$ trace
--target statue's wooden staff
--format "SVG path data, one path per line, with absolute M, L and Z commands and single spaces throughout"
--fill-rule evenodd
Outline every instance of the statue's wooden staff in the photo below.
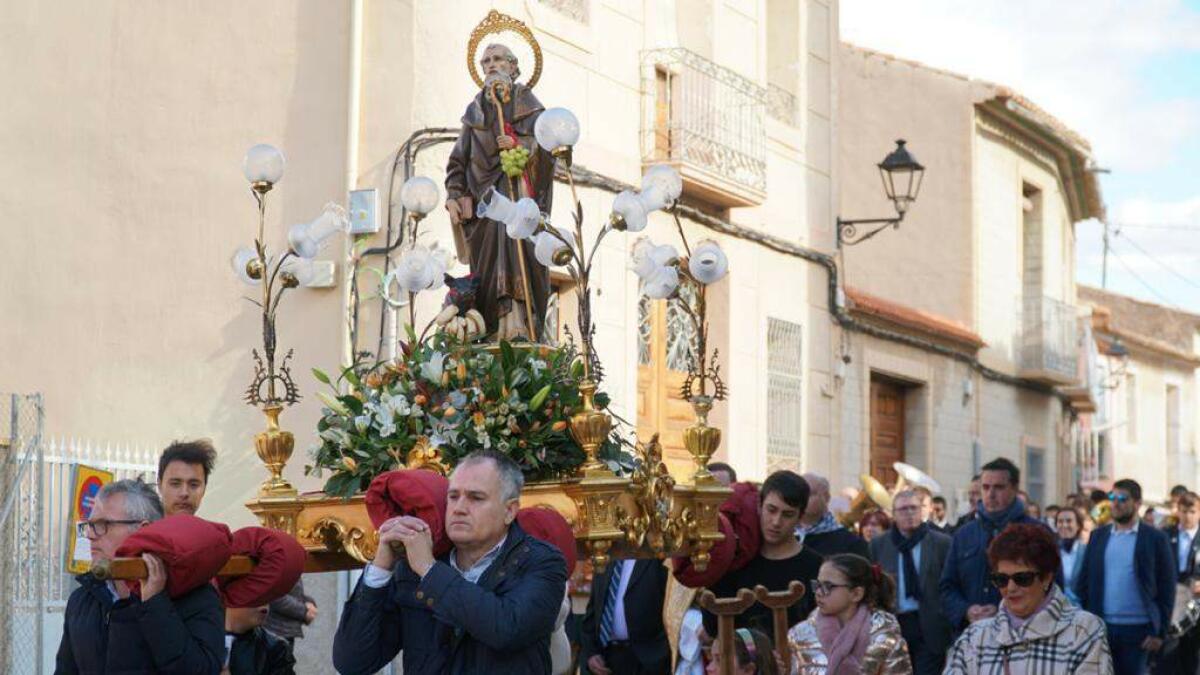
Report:
M 527 326 L 527 332 L 530 342 L 537 342 L 537 332 L 533 320 L 532 297 L 525 257 L 523 240 L 516 240 L 516 245 L 524 298 L 524 303 Z M 502 81 L 495 81 L 489 84 L 488 97 L 494 104 L 497 112 L 499 130 L 498 137 L 507 135 L 506 131 L 502 101 L 509 99 L 507 85 Z M 517 183 L 513 177 L 506 174 L 509 182 L 511 199 L 515 202 L 520 198 L 517 188 Z
M 702 591 L 699 597 L 700 606 L 718 617 L 718 632 L 717 639 L 719 643 L 720 671 L 721 675 L 733 675 L 736 669 L 736 662 L 734 640 L 734 617 L 742 613 L 756 602 L 754 591 L 744 588 L 739 590 L 736 597 L 719 599 L 709 590 Z
M 806 592 L 804 584 L 797 580 L 791 580 L 787 591 L 770 592 L 766 587 L 759 585 L 755 586 L 754 593 L 757 601 L 771 610 L 773 617 L 774 644 L 785 665 L 790 664 L 790 652 L 788 638 L 788 619 L 787 610 L 802 598 Z

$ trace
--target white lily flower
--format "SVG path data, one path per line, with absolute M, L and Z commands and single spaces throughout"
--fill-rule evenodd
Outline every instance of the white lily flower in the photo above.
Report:
M 371 417 L 367 415 L 361 415 L 354 418 L 354 425 L 359 433 L 364 433 L 371 425 Z
M 421 372 L 423 377 L 429 381 L 436 384 L 441 382 L 442 373 L 444 369 L 445 355 L 440 352 L 435 352 L 427 362 L 421 364 Z
M 699 282 L 706 285 L 718 281 L 728 273 L 728 259 L 717 243 L 711 240 L 706 240 L 701 242 L 693 251 L 688 265 L 690 274 Z
M 332 396 L 325 392 L 317 392 L 316 394 L 321 401 L 325 404 L 325 406 L 335 413 L 341 416 L 349 416 L 350 412 L 342 403 Z

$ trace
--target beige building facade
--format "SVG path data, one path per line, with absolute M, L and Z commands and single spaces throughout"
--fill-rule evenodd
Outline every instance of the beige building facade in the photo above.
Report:
M 1197 370 L 1200 366 L 1197 338 L 1200 331 L 1200 316 L 1092 287 L 1079 286 L 1079 299 L 1091 307 L 1093 331 L 1102 356 L 1097 363 L 1103 393 L 1089 442 L 1091 451 L 1082 458 L 1083 475 L 1103 486 L 1122 478 L 1133 478 L 1141 484 L 1146 503 L 1163 503 L 1174 485 L 1182 484 L 1194 489 L 1200 482 L 1197 458 Z
M 895 213 L 880 188 L 876 165 L 900 137 L 927 170 L 919 197 L 899 226 L 841 251 L 848 313 L 882 333 L 848 331 L 840 348 L 844 365 L 839 408 L 844 463 L 838 476 L 843 484 L 866 472 L 890 482 L 892 461 L 905 461 L 933 475 L 964 509 L 965 486 L 982 463 L 1002 455 L 1022 467 L 1024 487 L 1035 501 L 1051 503 L 1072 489 L 1075 433 L 1093 404 L 1089 392 L 1074 284 L 1074 223 L 1103 214 L 1097 184 L 1086 168 L 1091 160 L 1088 144 L 1048 114 L 1006 88 L 845 44 L 840 46 L 838 138 L 841 218 L 873 218 Z

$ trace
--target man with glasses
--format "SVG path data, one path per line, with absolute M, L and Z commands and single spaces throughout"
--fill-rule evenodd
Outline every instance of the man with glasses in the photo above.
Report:
M 894 495 L 892 507 L 894 526 L 888 533 L 874 538 L 870 543 L 872 558 L 897 582 L 896 615 L 904 638 L 907 643 L 914 672 L 918 675 L 935 675 L 942 672 L 946 653 L 951 643 L 952 629 L 943 615 L 938 584 L 952 538 L 933 529 L 932 525 L 922 520 L 923 506 L 921 492 L 909 488 Z
M 1134 675 L 1147 672 L 1150 654 L 1157 652 L 1162 648 L 1175 600 L 1176 563 L 1166 536 L 1156 528 L 1140 526 L 1137 516 L 1143 491 L 1136 481 L 1124 479 L 1116 482 L 1108 497 L 1111 507 L 1112 522 L 1096 530 L 1092 535 L 1085 553 L 1083 568 L 1076 583 L 1076 591 L 1084 609 L 1101 617 L 1105 620 L 1115 671 L 1119 675 Z
M 149 572 L 136 594 L 124 581 L 102 582 L 87 574 L 76 577 L 81 586 L 71 594 L 64 615 L 64 628 L 56 662 L 56 673 L 146 673 L 215 674 L 221 671 L 224 648 L 224 615 L 217 591 L 208 583 L 177 598 L 169 598 L 165 590 L 167 574 L 163 561 L 151 554 L 142 555 Z M 163 517 L 162 503 L 151 486 L 136 480 L 120 480 L 106 486 L 99 492 L 88 520 L 79 524 L 80 533 L 89 539 L 93 561 L 112 560 L 122 543 L 136 530 Z

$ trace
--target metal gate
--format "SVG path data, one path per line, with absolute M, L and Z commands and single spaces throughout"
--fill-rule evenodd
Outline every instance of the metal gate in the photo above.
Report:
M 42 438 L 44 413 L 40 394 L 26 395 L 13 394 L 0 397 L 0 451 L 3 455 L 0 471 L 0 549 L 0 629 L 0 662 L 6 673 L 18 674 L 47 672 L 53 669 L 43 667 L 45 606 L 44 588 L 46 551 L 43 547 L 43 497 L 44 461 Z
M 76 467 L 81 464 L 113 472 L 117 479 L 141 477 L 148 482 L 156 482 L 157 458 L 156 449 L 82 441 L 46 439 L 43 434 L 44 412 L 40 395 L 0 395 L 0 582 L 0 674 L 24 675 L 54 672 L 54 657 L 62 635 L 63 615 L 67 599 L 77 585 L 66 569 L 68 542 L 73 530 L 71 501 Z

